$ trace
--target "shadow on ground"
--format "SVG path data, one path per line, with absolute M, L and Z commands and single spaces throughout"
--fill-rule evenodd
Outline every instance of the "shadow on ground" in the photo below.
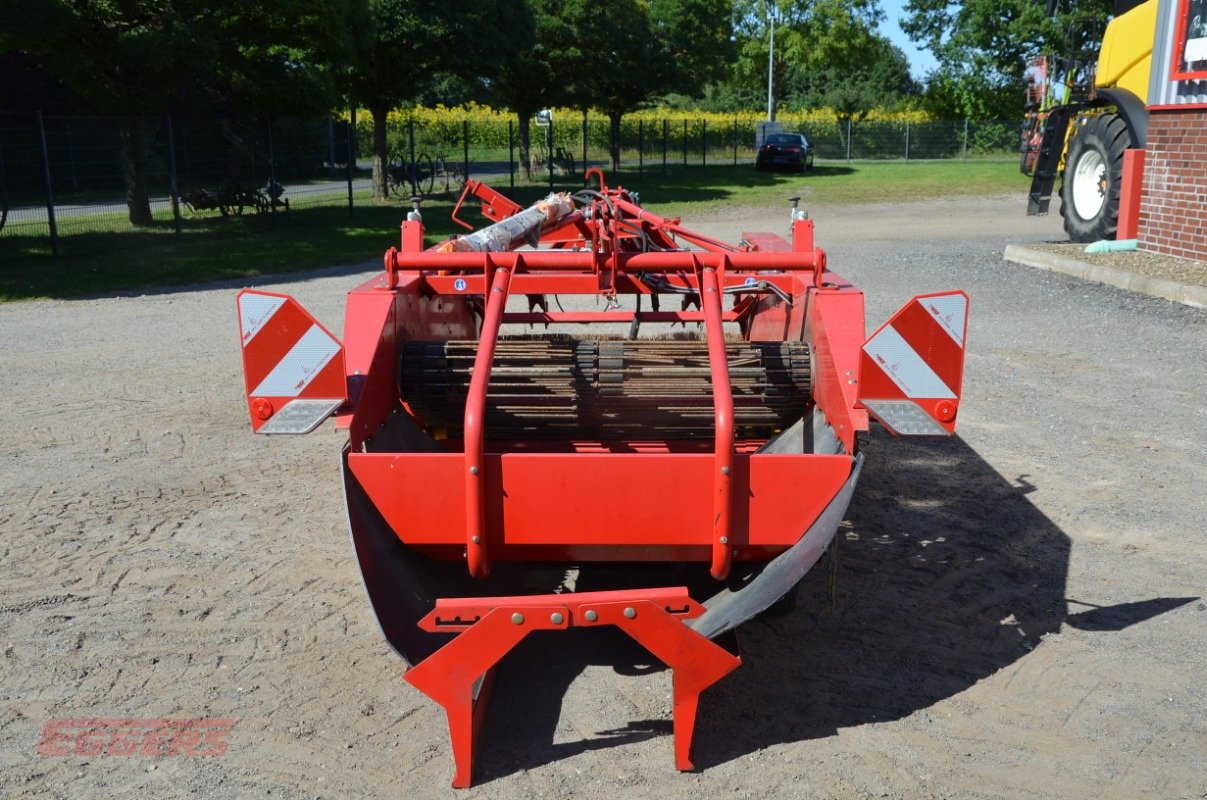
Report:
M 1033 484 L 1005 480 L 961 439 L 938 440 L 877 439 L 866 450 L 867 462 L 835 555 L 820 562 L 799 587 L 797 610 L 786 615 L 757 618 L 738 630 L 744 665 L 703 696 L 694 750 L 696 767 L 706 769 L 771 745 L 827 737 L 841 728 L 901 718 L 958 693 L 1020 659 L 1065 622 L 1085 630 L 1115 631 L 1190 601 L 1184 598 L 1159 598 L 1067 615 L 1065 591 L 1070 547 L 1069 537 L 1025 498 Z M 583 752 L 670 734 L 670 718 L 634 719 L 619 729 L 582 731 L 581 740 L 554 744 L 565 691 L 588 665 L 606 665 L 623 674 L 660 668 L 645 651 L 614 629 L 533 638 L 504 662 L 482 739 L 475 779 L 482 782 Z M 601 708 L 631 703 L 611 685 L 592 695 Z

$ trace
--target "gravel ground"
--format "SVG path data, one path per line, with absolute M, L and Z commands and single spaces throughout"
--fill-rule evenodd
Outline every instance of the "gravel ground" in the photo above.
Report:
M 670 676 L 617 637 L 537 637 L 506 663 L 486 727 L 473 790 L 453 792 L 443 713 L 399 679 L 401 667 L 372 622 L 347 540 L 339 489 L 337 433 L 269 439 L 249 435 L 241 394 L 232 287 L 199 287 L 135 297 L 0 306 L 9 399 L 0 410 L 0 523 L 4 534 L 0 608 L 0 795 L 8 798 L 523 797 L 695 798 L 699 797 L 1196 798 L 1207 796 L 1207 682 L 1202 532 L 1207 471 L 1207 312 L 1001 262 L 1005 245 L 1055 239 L 1060 220 L 1026 218 L 1022 196 L 817 209 L 818 237 L 833 265 L 867 292 L 869 327 L 917 293 L 963 286 L 972 297 L 969 355 L 959 438 L 911 442 L 876 431 L 837 554 L 805 578 L 796 614 L 754 620 L 739 631 L 745 664 L 704 696 L 696 740 L 697 774 L 677 774 L 672 767 Z M 63 717 L 228 717 L 236 721 L 226 755 L 211 758 L 37 756 L 43 723 Z M 263 287 L 292 293 L 338 331 L 343 292 L 361 279 L 365 265 L 267 281 Z M 786 210 L 737 209 L 689 224 L 718 235 L 786 227 Z

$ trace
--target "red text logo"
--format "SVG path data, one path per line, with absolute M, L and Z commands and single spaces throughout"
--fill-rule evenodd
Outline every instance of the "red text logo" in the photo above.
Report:
M 38 754 L 44 756 L 138 756 L 153 757 L 176 756 L 220 756 L 226 752 L 229 734 L 235 724 L 231 719 L 95 719 L 54 719 L 45 723 L 37 748 Z

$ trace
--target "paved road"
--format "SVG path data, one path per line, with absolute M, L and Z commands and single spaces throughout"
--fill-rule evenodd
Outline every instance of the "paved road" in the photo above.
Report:
M 116 199 L 82 203 L 57 203 L 55 207 L 56 220 L 60 221 L 84 219 L 89 217 L 126 219 L 127 207 L 123 199 Z M 315 198 L 334 198 L 333 203 L 345 202 L 348 185 L 346 179 L 303 183 L 284 183 L 283 198 L 291 198 L 294 203 L 311 201 Z M 47 226 L 47 211 L 45 205 L 26 205 L 10 208 L 5 230 L 15 231 L 28 226 Z M 506 162 L 475 163 L 471 161 L 471 178 L 503 185 L 509 175 Z M 150 204 L 153 213 L 171 213 L 170 196 L 151 197 Z M 352 182 L 353 192 L 369 192 L 373 186 L 370 178 L 355 178 Z M 370 169 L 371 165 L 366 161 L 361 168 Z M 436 189 L 443 185 L 437 180 Z

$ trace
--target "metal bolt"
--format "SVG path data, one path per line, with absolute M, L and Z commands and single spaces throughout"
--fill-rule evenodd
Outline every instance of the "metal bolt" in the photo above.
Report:
M 719 542 L 723 545 L 728 544 L 728 538 L 727 536 L 724 536 L 720 537 Z
M 477 466 L 471 466 L 469 470 L 471 474 L 476 475 L 478 474 L 479 470 Z
M 564 619 L 563 615 L 559 612 L 555 612 L 550 615 L 550 620 L 553 624 L 557 624 L 559 625 L 563 623 Z
M 848 380 L 848 384 L 852 385 L 857 384 L 857 380 L 852 378 Z
M 589 622 L 595 622 L 598 618 L 598 613 L 594 610 L 587 610 L 584 614 L 584 618 Z
M 730 473 L 730 468 L 727 466 L 722 466 L 721 469 L 721 473 L 725 475 L 729 475 Z
M 625 618 L 631 619 L 635 618 L 637 614 L 636 610 L 632 607 L 626 607 L 623 612 Z
M 512 614 L 511 619 L 512 623 L 517 625 L 524 624 L 525 619 L 522 613 L 517 612 Z
M 714 287 L 710 287 L 707 289 L 708 293 L 715 293 L 715 291 L 716 291 Z
M 480 536 L 476 535 L 475 535 L 471 537 L 471 541 L 476 544 L 480 543 Z

